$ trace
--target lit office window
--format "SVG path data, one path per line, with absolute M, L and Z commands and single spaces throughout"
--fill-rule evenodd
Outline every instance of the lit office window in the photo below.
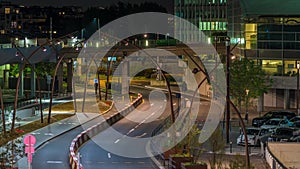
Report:
M 12 21 L 11 24 L 11 28 L 17 28 L 17 22 L 16 21 Z
M 5 8 L 5 14 L 10 14 L 10 8 Z

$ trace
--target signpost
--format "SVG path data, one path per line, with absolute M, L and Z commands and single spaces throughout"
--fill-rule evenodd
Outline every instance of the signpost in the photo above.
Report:
M 25 148 L 25 153 L 27 154 L 28 160 L 28 169 L 31 169 L 32 158 L 32 154 L 35 152 L 34 147 L 35 142 L 36 144 L 36 139 L 33 135 L 29 134 L 30 135 L 25 136 L 23 141 L 26 147 Z

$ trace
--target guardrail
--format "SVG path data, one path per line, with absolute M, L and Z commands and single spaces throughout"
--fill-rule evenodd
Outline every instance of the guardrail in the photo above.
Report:
M 165 129 L 169 127 L 170 126 L 167 126 L 172 124 L 172 119 L 170 114 L 169 116 L 152 131 L 151 135 L 153 138 L 153 136 L 161 134 Z M 162 169 L 164 169 L 166 166 L 167 168 L 169 167 L 168 158 L 164 158 L 166 157 L 162 154 L 158 154 L 153 157 L 152 160 L 157 167 L 157 168 Z M 159 151 L 157 147 L 152 141 L 149 146 L 153 153 L 154 152 L 159 152 L 160 150 Z M 181 106 L 174 111 L 175 115 L 175 117 L 178 117 L 181 109 Z M 186 101 L 186 102 L 190 100 L 188 99 L 184 100 Z M 188 109 L 185 111 L 189 111 Z M 186 103 L 185 106 L 187 106 Z M 185 108 L 187 107 L 182 107 Z
M 107 124 L 104 123 L 106 122 L 100 122 L 77 135 L 77 137 L 73 139 L 69 149 L 69 163 L 72 169 L 84 169 L 83 165 L 81 163 L 80 165 L 80 159 L 78 164 L 78 159 L 76 155 L 77 152 L 84 143 L 90 140 L 90 138 L 96 135 L 107 128 Z M 142 95 L 138 93 L 138 97 L 132 103 L 132 104 L 126 107 L 119 112 L 116 113 L 110 116 L 106 121 L 109 125 L 112 125 L 123 118 L 125 116 L 135 109 L 136 107 L 142 103 Z
M 289 169 L 283 165 L 273 154 L 270 150 L 269 146 L 268 144 L 265 150 L 265 158 L 267 163 L 270 167 L 272 169 Z

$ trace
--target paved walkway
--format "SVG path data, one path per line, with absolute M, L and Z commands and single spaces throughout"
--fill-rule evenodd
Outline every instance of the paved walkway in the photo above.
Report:
M 90 113 L 83 114 L 78 114 L 55 123 L 53 123 L 40 129 L 39 129 L 27 134 L 33 134 L 36 138 L 36 144 L 34 145 L 35 149 L 37 149 L 50 140 L 67 132 L 99 116 L 101 114 L 91 113 Z M 37 115 L 21 119 L 16 122 L 16 128 L 18 127 L 26 124 L 40 119 L 40 114 L 36 113 Z M 20 160 L 20 156 L 16 156 L 17 163 L 13 166 L 18 166 L 19 169 L 26 169 L 28 168 L 27 163 L 27 157 L 21 158 Z M 14 143 L 16 148 L 22 151 L 24 148 L 23 140 L 24 136 L 23 136 L 16 139 L 12 142 L 9 142 L 8 145 Z M 53 101 L 56 102 L 62 103 L 71 101 L 70 99 L 64 100 L 64 98 L 57 98 Z M 0 152 L 7 152 L 8 146 L 3 146 L 1 147 L 0 148 Z M 74 114 L 74 112 L 59 112 L 59 114 L 66 114 L 70 113 Z M 48 116 L 48 112 L 44 112 L 44 117 Z M 47 99 L 45 102 L 45 99 L 42 103 L 47 104 Z M 113 111 L 109 113 L 112 113 L 117 110 L 113 109 L 111 110 Z M 43 106 L 43 108 L 47 108 L 49 106 Z M 69 98 L 69 95 L 68 97 L 65 98 Z M 52 113 L 55 114 L 55 112 Z

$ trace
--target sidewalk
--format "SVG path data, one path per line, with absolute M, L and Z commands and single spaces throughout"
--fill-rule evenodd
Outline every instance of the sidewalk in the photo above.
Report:
M 36 138 L 36 143 L 34 146 L 35 150 L 42 146 L 42 145 L 50 140 L 63 134 L 101 115 L 100 114 L 92 113 L 86 113 L 85 115 L 81 114 L 78 114 L 55 123 L 53 123 L 40 129 L 39 129 L 27 134 L 33 134 Z M 8 142 L 5 146 L 0 147 L 0 153 L 6 153 L 10 152 L 7 145 L 14 144 L 16 148 L 24 152 L 24 146 L 23 141 L 24 135 L 12 141 Z M 20 119 L 16 120 L 15 128 L 25 125 L 34 121 L 40 120 L 40 113 L 37 109 L 35 115 Z M 20 158 L 20 156 L 15 156 L 14 161 L 17 161 L 14 166 L 18 166 L 19 169 L 28 169 L 27 162 L 27 157 Z M 53 100 L 53 105 L 72 101 L 68 95 L 63 97 L 58 97 Z M 45 99 L 47 100 L 43 100 L 43 108 L 44 110 L 49 107 L 49 99 Z M 67 114 L 71 113 L 74 114 L 74 112 L 59 112 L 59 114 Z M 49 111 L 44 111 L 43 116 L 47 117 Z M 52 114 L 56 114 L 54 111 Z
M 43 128 L 37 130 L 29 134 L 35 135 L 36 139 L 36 144 L 34 145 L 35 149 L 37 149 L 47 142 L 71 130 L 79 126 L 83 123 L 85 123 L 99 116 L 100 116 L 100 114 L 92 113 L 86 113 L 85 115 L 83 114 L 78 114 L 69 118 L 63 120 L 49 125 Z M 28 168 L 27 163 L 27 159 L 28 158 L 24 157 L 19 160 L 18 161 L 18 169 L 26 169 Z M 80 123 L 79 120 L 78 120 L 80 117 Z

